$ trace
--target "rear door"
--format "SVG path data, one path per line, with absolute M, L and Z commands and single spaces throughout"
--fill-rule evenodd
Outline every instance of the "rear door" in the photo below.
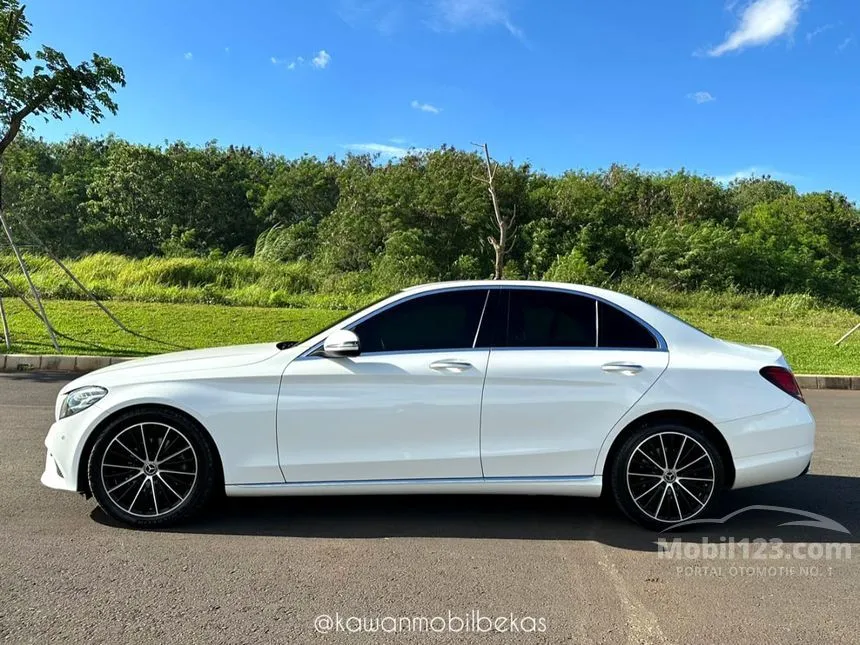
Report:
M 668 353 L 660 340 L 643 324 L 615 306 L 575 292 L 549 288 L 512 288 L 502 290 L 494 317 L 497 332 L 489 358 L 483 397 L 481 424 L 481 458 L 484 477 L 592 476 L 600 446 L 612 428 L 661 375 L 668 363 Z

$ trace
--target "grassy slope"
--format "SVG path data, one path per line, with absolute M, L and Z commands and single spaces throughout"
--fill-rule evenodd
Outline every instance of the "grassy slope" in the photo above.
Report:
M 665 303 L 671 311 L 708 332 L 728 340 L 771 345 L 781 348 L 798 373 L 860 374 L 860 331 L 838 348 L 833 346 L 834 341 L 857 322 L 856 314 L 840 309 L 818 309 L 799 306 L 792 310 L 791 300 L 775 299 L 724 301 L 718 306 L 696 297 L 687 302 L 680 298 L 675 303 Z M 243 343 L 302 339 L 344 315 L 344 311 L 311 308 L 299 309 L 232 307 L 213 305 L 123 302 L 110 302 L 110 307 L 129 327 L 147 335 L 186 347 L 199 347 Z M 76 301 L 48 301 L 48 312 L 58 329 L 76 340 L 60 339 L 65 353 L 139 355 L 168 351 L 173 347 L 137 338 L 121 331 L 91 303 Z M 17 301 L 6 300 L 14 342 L 13 352 L 48 353 L 53 351 L 38 320 Z

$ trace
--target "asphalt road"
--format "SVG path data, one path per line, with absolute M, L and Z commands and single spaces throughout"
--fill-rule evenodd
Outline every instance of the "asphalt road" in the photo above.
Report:
M 731 557 L 711 559 L 692 551 L 683 559 L 658 558 L 655 535 L 631 525 L 600 500 L 492 497 L 417 497 L 227 500 L 218 514 L 171 532 L 140 532 L 112 526 L 91 499 L 42 488 L 38 480 L 44 461 L 43 438 L 52 419 L 52 405 L 64 377 L 13 374 L 0 376 L 0 639 L 12 643 L 335 643 L 419 642 L 722 643 L 858 643 L 860 610 L 860 392 L 808 392 L 819 425 L 818 446 L 810 475 L 793 481 L 727 494 L 721 514 L 753 504 L 787 506 L 824 515 L 849 528 L 851 535 L 815 527 L 777 526 L 801 517 L 752 510 L 703 532 L 681 534 L 683 544 L 699 549 L 705 536 L 717 544 L 721 538 L 783 540 L 746 549 L 749 555 L 792 554 L 793 560 L 744 557 L 742 548 Z M 820 543 L 847 542 L 849 553 L 821 555 Z M 326 636 L 315 631 L 315 618 L 329 614 L 333 623 Z M 476 633 L 501 616 L 497 633 Z M 400 634 L 383 634 L 397 625 Z M 520 633 L 512 633 L 512 614 Z

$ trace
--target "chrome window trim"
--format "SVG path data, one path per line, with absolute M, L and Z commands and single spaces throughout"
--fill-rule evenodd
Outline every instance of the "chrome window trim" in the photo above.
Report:
M 631 312 L 611 301 L 598 295 L 587 293 L 571 288 L 534 284 L 501 284 L 476 286 L 470 285 L 461 285 L 454 287 L 441 287 L 409 294 L 365 315 L 347 326 L 336 328 L 351 330 L 369 318 L 397 305 L 422 296 L 462 290 L 487 290 L 487 295 L 472 348 L 453 348 L 426 350 L 409 350 L 386 352 L 367 352 L 359 355 L 377 356 L 389 354 L 467 351 L 478 349 L 488 349 L 492 351 L 543 351 L 547 350 L 564 351 L 626 351 L 649 352 L 669 352 L 668 345 L 662 335 L 650 324 Z M 627 315 L 640 324 L 653 335 L 659 346 L 655 348 L 599 347 L 599 325 L 596 329 L 596 345 L 592 347 L 502 347 L 476 348 L 475 344 L 480 333 L 489 300 L 489 292 L 494 289 L 499 290 L 538 290 L 583 296 L 595 300 L 595 317 L 599 319 L 597 302 L 602 302 Z M 323 339 L 298 356 L 295 360 L 315 359 L 323 357 L 314 355 L 323 345 Z M 330 328 L 322 331 L 335 331 Z
M 477 344 L 478 337 L 479 337 L 488 304 L 489 302 L 490 291 L 489 287 L 486 291 L 485 300 L 480 317 L 478 323 L 473 341 L 472 348 L 475 349 Z
M 494 289 L 500 289 L 502 285 L 461 285 L 454 287 L 441 287 L 409 294 L 371 312 L 346 326 L 322 330 L 329 332 L 344 329 L 353 331 L 355 327 L 372 317 L 402 303 L 424 296 L 457 291 L 483 291 L 487 292 L 472 347 L 458 348 L 444 348 L 428 350 L 404 350 L 380 352 L 361 352 L 359 356 L 367 356 L 390 355 L 409 353 L 420 353 L 466 351 L 472 351 L 476 349 L 491 349 L 489 348 L 476 348 L 475 345 L 480 332 L 489 298 L 490 291 Z M 314 354 L 323 346 L 324 338 L 294 359 L 299 360 L 325 358 Z

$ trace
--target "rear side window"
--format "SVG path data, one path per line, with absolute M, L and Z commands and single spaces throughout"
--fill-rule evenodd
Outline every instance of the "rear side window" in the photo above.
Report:
M 653 334 L 631 316 L 616 308 L 603 302 L 598 302 L 598 345 L 602 348 L 647 349 L 658 349 L 658 343 Z
M 513 289 L 508 291 L 508 307 L 506 325 L 506 346 L 511 347 L 561 347 L 592 348 L 596 347 L 596 319 L 595 300 L 585 296 L 567 293 L 542 290 Z
M 353 330 L 359 338 L 362 353 L 393 351 L 411 351 L 473 348 L 481 316 L 487 297 L 487 289 L 477 290 L 461 290 L 418 296 L 395 305 L 358 324 Z

